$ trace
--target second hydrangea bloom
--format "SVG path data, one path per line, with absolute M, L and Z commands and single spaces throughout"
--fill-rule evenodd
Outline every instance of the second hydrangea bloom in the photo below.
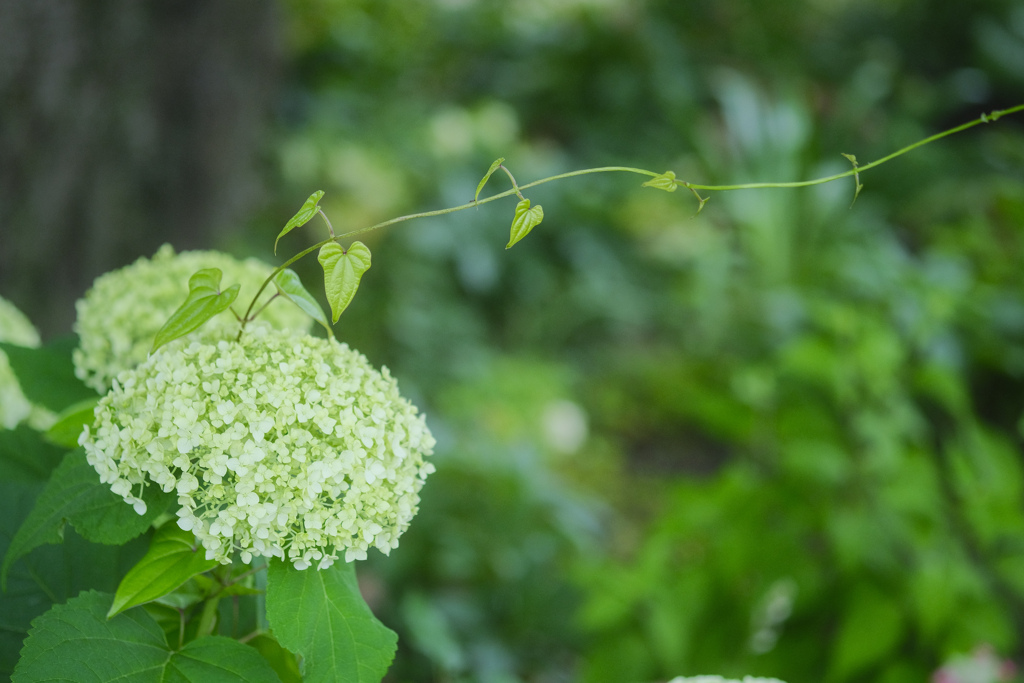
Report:
M 141 258 L 131 265 L 99 277 L 83 299 L 76 302 L 77 318 L 74 328 L 80 339 L 80 348 L 73 353 L 76 373 L 85 383 L 101 393 L 110 388 L 112 379 L 120 372 L 133 367 L 145 360 L 153 344 L 154 336 L 187 297 L 189 276 L 202 268 L 217 268 L 222 271 L 224 288 L 236 283 L 241 285 L 239 300 L 247 303 L 272 271 L 272 267 L 255 259 L 240 261 L 226 254 L 213 251 L 176 252 L 165 244 L 151 259 Z M 297 307 L 286 301 L 275 301 L 260 314 L 261 321 L 283 329 L 308 330 L 312 321 Z M 208 322 L 189 338 L 211 340 L 229 337 L 237 332 L 238 323 L 231 311 L 225 311 Z M 274 287 L 263 291 L 257 309 L 273 297 Z
M 95 426 L 81 437 L 90 462 L 114 491 L 142 511 L 141 488 L 149 482 L 178 494 L 180 527 L 193 530 L 210 557 L 226 563 L 237 548 L 246 562 L 251 555 L 287 557 L 299 568 L 328 566 L 343 553 L 346 561 L 365 558 L 369 546 L 390 552 L 418 509 L 419 491 L 433 466 L 423 459 L 432 452 L 434 440 L 415 407 L 401 397 L 386 368 L 378 373 L 363 356 L 341 343 L 256 325 L 248 328 L 241 342 L 227 341 L 166 346 L 133 370 L 122 373 L 97 408 Z

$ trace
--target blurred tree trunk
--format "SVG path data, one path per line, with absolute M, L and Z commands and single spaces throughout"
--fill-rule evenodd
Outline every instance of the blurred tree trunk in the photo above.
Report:
M 67 331 L 74 316 L 74 304 L 97 275 L 155 251 L 166 240 L 180 249 L 207 246 L 240 224 L 260 195 L 259 161 L 279 79 L 282 59 L 278 12 L 273 0 L 179 0 L 153 3 L 130 0 L 1 0 L 0 5 L 0 294 L 24 309 L 46 335 Z

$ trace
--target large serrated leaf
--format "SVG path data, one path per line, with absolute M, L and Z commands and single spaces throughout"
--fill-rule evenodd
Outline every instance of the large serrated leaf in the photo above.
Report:
M 71 355 L 78 342 L 77 337 L 72 335 L 55 340 L 42 347 L 30 348 L 0 342 L 0 349 L 6 354 L 9 364 L 17 377 L 22 391 L 29 400 L 54 411 L 60 411 L 75 402 L 96 396 L 96 392 L 85 385 L 75 376 Z
M 318 255 L 318 259 L 322 266 L 325 274 L 325 287 L 327 298 L 332 310 L 333 322 L 337 322 L 340 316 L 350 303 L 356 292 L 363 273 L 371 267 L 371 255 L 369 249 L 362 243 L 356 240 L 345 250 L 335 242 L 330 242 L 322 247 Z
M 475 191 L 474 201 L 478 200 L 479 195 L 489 179 L 493 174 L 501 165 L 505 159 L 503 158 L 497 158 L 491 165 L 486 173 L 480 181 Z
M 517 205 L 510 232 L 510 239 L 506 247 L 507 250 L 530 233 L 531 230 L 542 222 L 544 215 L 541 204 L 531 208 L 530 199 L 523 199 Z
M 297 213 L 288 221 L 275 240 L 274 249 L 275 255 L 279 240 L 294 229 L 302 226 L 309 222 L 319 211 L 318 203 L 324 195 L 324 191 L 318 190 L 309 196 Z
M 355 683 L 379 683 L 389 667 L 396 651 L 397 636 L 375 618 L 360 594 L 353 563 L 338 562 L 324 570 L 298 570 L 289 562 L 274 558 L 268 567 L 266 606 L 269 623 L 279 643 L 303 658 L 303 680 L 307 683 L 325 683 L 339 681 Z
M 152 352 L 172 341 L 182 337 L 197 329 L 216 315 L 226 310 L 238 296 L 240 285 L 236 284 L 221 292 L 220 287 L 222 271 L 216 268 L 198 270 L 189 278 L 189 293 L 185 301 L 171 316 L 155 336 Z
M 229 638 L 218 636 L 205 636 L 189 642 L 182 649 L 172 650 L 157 622 L 142 610 L 121 614 L 109 620 L 104 616 L 112 598 L 107 594 L 89 591 L 53 608 L 35 620 L 12 678 L 12 683 L 27 683 L 41 681 L 120 681 L 135 683 L 164 683 L 171 681 L 190 683 L 280 683 L 280 679 L 256 650 Z
M 306 290 L 297 274 L 289 269 L 284 269 L 274 278 L 274 284 L 280 294 L 292 302 L 326 329 L 329 335 L 333 336 L 333 331 L 323 310 L 314 297 Z
M 87 542 L 70 528 L 65 530 L 65 541 L 59 546 L 45 546 L 36 550 L 12 567 L 6 591 L 0 591 L 0 681 L 8 681 L 18 661 L 23 642 L 27 636 L 32 621 L 56 604 L 62 603 L 86 590 L 95 589 L 112 593 L 120 577 L 144 554 L 149 541 L 142 536 L 123 545 L 111 546 Z M 43 484 L 15 483 L 0 480 L 0 556 L 5 554 L 10 540 L 28 514 L 42 488 Z M 176 612 L 174 634 L 178 633 L 178 616 Z
M 169 522 L 159 529 L 153 538 L 147 554 L 129 571 L 118 587 L 108 615 L 113 616 L 134 606 L 155 600 L 173 591 L 194 576 L 210 570 L 220 564 L 215 560 L 207 560 L 204 553 L 191 532 L 180 529 L 175 523 Z
M 146 486 L 143 495 L 147 508 L 145 515 L 138 515 L 133 508 L 101 482 L 97 473 L 87 462 L 84 450 L 79 448 L 67 454 L 36 501 L 35 506 L 11 541 L 0 570 L 0 586 L 6 585 L 7 574 L 12 564 L 38 546 L 61 542 L 64 524 L 70 522 L 83 537 L 94 542 L 109 544 L 121 544 L 143 533 L 157 516 L 161 514 L 173 500 L 173 494 L 163 494 L 156 486 Z

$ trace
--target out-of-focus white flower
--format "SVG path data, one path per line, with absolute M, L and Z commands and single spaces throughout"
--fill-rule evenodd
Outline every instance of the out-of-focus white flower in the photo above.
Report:
M 726 679 L 720 676 L 714 675 L 703 675 L 691 677 L 676 677 L 668 683 L 784 683 L 778 679 L 772 678 L 764 678 L 745 676 L 742 680 L 736 679 Z
M 4 352 L 0 350 L 0 428 L 11 429 L 25 420 L 38 429 L 45 429 L 53 422 L 54 416 L 52 412 L 31 403 L 25 396 Z M 0 341 L 27 347 L 39 347 L 40 341 L 38 333 L 28 318 L 11 303 L 0 296 Z
M 544 437 L 546 442 L 551 448 L 560 453 L 571 454 L 577 452 L 585 442 L 589 432 L 586 413 L 578 404 L 567 400 L 557 400 L 549 403 L 545 406 L 541 417 Z
M 173 344 L 160 349 L 138 367 L 121 373 L 97 407 L 95 425 L 80 437 L 89 461 L 112 490 L 143 513 L 142 487 L 154 484 L 179 496 L 179 527 L 193 531 L 211 558 L 227 564 L 236 549 L 247 563 L 253 555 L 287 557 L 297 568 L 326 567 L 342 554 L 346 561 L 364 559 L 370 546 L 389 554 L 419 508 L 419 491 L 433 466 L 425 460 L 435 443 L 419 411 L 401 396 L 387 369 L 377 372 L 362 355 L 339 342 L 256 324 L 249 327 L 240 342 Z
M 932 676 L 933 683 L 998 683 L 1013 680 L 1016 673 L 1016 667 L 1012 661 L 1000 659 L 991 646 L 981 645 L 975 649 L 970 656 L 962 655 L 955 656 L 949 660 L 938 670 Z
M 223 272 L 222 289 L 238 283 L 242 286 L 235 305 L 242 311 L 274 268 L 256 259 L 238 260 L 226 254 L 213 251 L 193 251 L 176 254 L 170 245 L 163 245 L 151 259 L 141 258 L 131 265 L 100 276 L 83 298 L 76 303 L 77 319 L 73 327 L 81 341 L 73 356 L 77 376 L 100 393 L 106 392 L 119 372 L 137 365 L 146 359 L 157 332 L 187 297 L 189 276 L 202 268 L 218 268 Z M 289 301 L 277 299 L 261 313 L 258 320 L 281 329 L 308 330 L 312 320 Z M 227 309 L 186 337 L 191 340 L 219 340 L 238 330 L 238 323 L 231 311 Z M 272 297 L 276 290 L 270 285 L 261 295 L 255 311 Z

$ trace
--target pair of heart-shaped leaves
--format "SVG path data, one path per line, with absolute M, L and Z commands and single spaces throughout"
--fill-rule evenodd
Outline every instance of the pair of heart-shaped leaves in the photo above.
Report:
M 331 307 L 333 322 L 336 323 L 353 298 L 359 285 L 363 273 L 371 267 L 371 255 L 369 250 L 363 243 L 356 241 L 346 249 L 332 241 L 321 247 L 318 258 L 325 272 L 325 289 L 328 301 Z M 293 230 L 306 224 L 320 211 L 318 204 L 325 192 L 319 189 L 309 197 L 298 211 L 288 222 L 279 234 L 277 241 Z M 322 313 L 312 298 L 299 297 L 291 299 L 301 308 L 330 330 Z M 297 276 L 288 276 L 288 283 L 297 283 L 300 288 Z M 313 312 L 313 305 L 319 314 Z M 280 283 L 277 288 L 282 291 Z M 275 240 L 275 254 L 277 245 Z
M 513 180 L 514 188 L 521 199 L 516 208 L 510 232 L 510 239 L 505 249 L 510 248 L 529 234 L 531 230 L 542 222 L 544 216 L 543 209 L 540 205 L 531 207 L 530 199 L 523 198 Z M 479 195 L 489 179 L 502 165 L 504 158 L 499 158 L 494 161 L 478 184 L 474 198 L 474 202 L 478 201 Z

